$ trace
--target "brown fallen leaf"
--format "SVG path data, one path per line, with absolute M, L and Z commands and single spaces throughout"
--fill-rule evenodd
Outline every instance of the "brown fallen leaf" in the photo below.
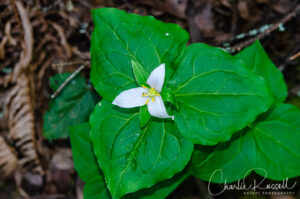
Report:
M 240 16 L 245 20 L 248 20 L 250 18 L 250 14 L 249 9 L 248 2 L 244 0 L 240 1 L 238 3 L 238 8 Z
M 8 134 L 8 138 L 18 150 L 17 153 L 22 154 L 19 159 L 19 163 L 25 170 L 29 169 L 41 175 L 43 174 L 43 170 L 40 164 L 36 149 L 35 142 L 35 123 L 34 114 L 32 106 L 31 92 L 28 78 L 24 73 L 17 78 L 17 83 L 10 91 L 5 101 L 5 107 L 4 118 L 7 122 L 9 132 Z
M 10 146 L 9 146 L 1 135 L 0 136 L 0 176 L 6 178 L 11 176 L 13 172 L 17 169 L 18 165 L 18 159 L 17 159 L 15 150 Z

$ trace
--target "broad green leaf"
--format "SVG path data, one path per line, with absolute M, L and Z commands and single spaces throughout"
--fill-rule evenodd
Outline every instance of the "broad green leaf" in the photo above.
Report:
M 89 89 L 87 85 L 84 77 L 78 75 L 68 83 L 58 95 L 56 98 L 50 101 L 49 107 L 48 111 L 44 115 L 43 135 L 48 139 L 66 138 L 69 135 L 68 130 L 69 127 L 76 124 L 88 121 L 89 116 L 98 100 L 99 100 L 97 94 Z M 68 77 L 69 77 L 70 73 L 63 73 L 56 75 L 50 79 L 50 85 L 54 92 Z
M 89 135 L 89 123 L 83 123 L 70 127 L 70 138 L 72 149 L 73 157 L 75 168 L 79 175 L 82 180 L 86 182 L 83 189 L 85 199 L 112 199 L 106 185 L 103 175 L 98 165 L 92 146 Z M 123 199 L 163 199 L 173 191 L 180 184 L 190 175 L 186 169 L 176 175 L 170 179 L 162 181 L 150 188 L 141 190 L 135 193 L 130 194 L 123 197 Z
M 256 164 L 261 168 L 266 168 L 268 174 L 268 178 L 276 180 L 281 180 L 288 177 L 290 178 L 295 177 L 300 175 L 300 110 L 296 107 L 292 105 L 286 104 L 280 104 L 268 115 L 264 121 L 259 123 L 254 127 L 252 131 L 253 135 L 256 145 Z M 262 174 L 264 173 L 260 170 L 255 170 L 256 173 L 264 175 Z
M 186 170 L 183 171 L 177 174 L 170 179 L 162 181 L 150 188 L 140 190 L 138 192 L 125 195 L 122 199 L 164 199 L 171 193 L 190 175 Z M 106 195 L 100 195 L 104 193 L 100 191 L 103 189 L 104 178 L 98 176 L 84 185 L 84 199 L 107 199 L 105 198 L 111 199 L 111 198 L 110 194 L 109 197 Z M 109 194 L 109 193 L 106 186 L 107 193 Z
M 137 83 L 139 86 L 146 85 L 146 82 L 149 75 L 140 64 L 132 60 L 132 67 L 134 75 L 135 78 Z
M 146 70 L 148 74 L 162 63 L 166 63 L 166 81 L 172 74 L 175 61 L 180 55 L 189 38 L 188 33 L 175 24 L 168 23 L 164 23 L 151 16 L 141 16 L 134 14 L 129 14 L 122 10 L 111 8 L 102 8 L 92 10 L 92 15 L 95 26 L 92 34 L 91 51 L 92 66 L 91 71 L 91 79 L 95 88 L 104 99 L 111 101 L 121 92 L 127 89 L 137 87 L 132 69 L 132 61 L 136 62 Z
M 57 74 L 50 78 L 50 82 L 49 85 L 52 91 L 56 91 L 60 86 L 70 75 L 70 73 L 66 72 L 58 74 Z
M 193 155 L 191 163 L 191 169 L 194 175 L 203 180 L 208 180 L 212 177 L 211 182 L 221 183 L 228 182 L 232 182 L 243 178 L 252 171 L 273 180 L 281 180 L 298 176 L 300 175 L 300 146 L 299 142 L 300 138 L 300 110 L 295 106 L 287 104 L 278 104 L 268 112 L 259 117 L 255 123 L 237 134 L 228 142 L 220 144 L 215 147 L 198 147 Z M 221 177 L 220 169 L 224 176 Z
M 81 179 L 86 182 L 90 179 L 91 179 L 98 175 L 99 171 L 99 169 L 97 165 L 97 161 L 93 153 L 93 149 L 90 141 L 89 132 L 89 123 L 82 123 L 70 127 L 69 129 L 70 133 L 70 139 L 73 157 L 74 165 L 77 172 Z
M 87 199 L 97 198 L 106 199 L 111 199 L 110 195 L 105 183 L 102 172 L 101 172 L 96 160 L 90 139 L 89 132 L 89 123 L 83 123 L 70 127 L 70 139 L 72 150 L 74 165 L 77 172 L 81 179 L 86 182 L 84 189 L 84 198 Z
M 194 175 L 200 179 L 216 183 L 228 183 L 242 179 L 251 173 L 253 167 L 254 169 L 255 157 L 255 144 L 252 138 L 252 135 L 243 131 L 235 134 L 230 141 L 220 144 L 216 146 L 196 146 L 192 158 L 191 165 L 190 169 L 192 170 Z
M 135 193 L 126 195 L 127 196 L 122 197 L 122 199 L 163 199 L 165 198 L 171 193 L 186 179 L 190 176 L 186 169 L 167 180 L 162 181 L 158 183 L 152 187 L 147 189 L 143 189 Z
M 250 46 L 246 48 L 240 52 L 236 55 L 235 56 L 242 59 L 253 72 L 260 76 L 264 78 L 266 82 L 271 89 L 278 103 L 284 102 L 287 96 L 287 87 L 285 83 L 284 78 L 282 74 L 279 70 L 272 62 L 268 56 L 260 42 L 258 40 Z
M 178 109 L 178 104 L 177 104 L 175 96 L 172 90 L 166 87 L 163 87 L 161 94 L 160 94 L 164 102 L 165 101 L 170 102 L 172 104 Z
M 106 185 L 105 182 L 104 178 L 98 174 L 98 176 L 87 182 L 84 186 L 83 191 L 84 199 L 111 199 L 111 197 Z
M 175 121 L 180 131 L 186 138 L 195 143 L 205 145 L 212 145 L 229 140 L 233 133 L 243 128 L 250 123 L 253 122 L 258 115 L 268 110 L 274 100 L 272 95 L 265 82 L 262 78 L 256 75 L 248 69 L 243 61 L 232 56 L 220 49 L 203 44 L 191 44 L 185 51 L 177 65 L 177 69 L 169 83 L 169 86 L 173 91 L 180 109 L 174 112 L 175 116 Z
M 174 124 L 170 121 L 152 119 L 145 127 L 141 129 L 139 121 L 139 114 L 137 110 L 133 109 L 122 109 L 112 105 L 112 104 L 103 100 L 100 106 L 96 106 L 90 118 L 91 130 L 91 138 L 95 152 L 97 158 L 100 166 L 103 171 L 107 184 L 113 198 L 119 198 L 125 194 L 135 192 L 144 188 L 148 188 L 160 181 L 170 178 L 183 169 L 189 161 L 193 148 L 193 144 L 183 138 Z
M 150 115 L 148 111 L 147 106 L 142 106 L 141 108 L 140 106 L 140 111 L 139 115 L 140 119 L 139 117 L 140 121 L 140 126 L 143 127 L 149 122 L 151 116 Z

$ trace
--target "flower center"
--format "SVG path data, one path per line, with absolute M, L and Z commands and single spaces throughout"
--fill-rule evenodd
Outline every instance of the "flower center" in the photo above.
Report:
M 157 91 L 153 88 L 151 88 L 147 94 L 148 97 L 153 98 L 154 98 L 154 97 L 159 95 Z
M 148 89 L 148 92 L 142 95 L 143 97 L 147 97 L 146 96 L 150 98 L 151 98 L 152 102 L 154 102 L 155 96 L 159 96 L 159 94 L 154 88 L 150 88 L 150 89 L 143 85 L 142 86 L 142 87 Z M 149 98 L 146 103 L 146 105 L 149 101 Z

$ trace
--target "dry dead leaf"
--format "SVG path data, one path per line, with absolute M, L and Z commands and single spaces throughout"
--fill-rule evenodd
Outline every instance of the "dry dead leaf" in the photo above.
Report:
M 32 58 L 33 44 L 33 33 L 32 28 L 27 12 L 24 7 L 22 3 L 20 1 L 16 1 L 16 6 L 18 10 L 22 23 L 24 34 L 24 43 L 23 50 L 20 57 L 20 61 L 18 64 L 18 66 L 15 66 L 12 80 L 15 82 L 17 79 L 22 70 L 24 70 L 29 64 Z
M 8 123 L 8 129 L 9 131 L 8 138 L 14 145 L 18 150 L 17 152 L 21 154 L 21 158 L 19 160 L 20 165 L 25 169 L 32 169 L 32 171 L 43 175 L 43 170 L 40 164 L 35 145 L 35 123 L 34 114 L 32 106 L 32 100 L 30 94 L 30 86 L 28 78 L 23 74 L 19 76 L 16 84 L 9 93 L 5 102 L 5 110 L 4 117 Z
M 249 8 L 248 3 L 247 1 L 239 1 L 238 4 L 238 8 L 240 16 L 245 20 L 248 20 L 250 16 Z
M 2 136 L 0 136 L 0 175 L 5 178 L 11 176 L 13 172 L 17 169 L 18 165 L 18 162 L 14 149 L 8 145 Z

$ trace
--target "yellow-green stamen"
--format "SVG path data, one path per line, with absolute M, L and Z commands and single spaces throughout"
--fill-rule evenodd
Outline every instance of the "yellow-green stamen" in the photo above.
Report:
M 160 96 L 158 92 L 153 88 L 150 88 L 150 89 L 143 85 L 142 86 L 142 87 L 148 89 L 148 93 L 146 93 L 142 94 L 143 97 L 147 97 L 146 96 L 150 98 L 152 101 L 153 103 L 155 99 L 155 96 Z M 146 102 L 146 105 L 149 101 L 148 99 Z

